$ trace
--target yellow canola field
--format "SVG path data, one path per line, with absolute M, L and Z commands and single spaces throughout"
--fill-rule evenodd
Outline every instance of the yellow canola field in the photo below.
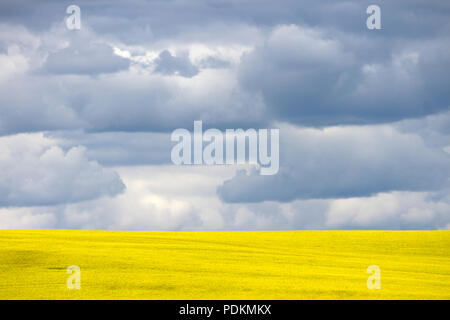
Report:
M 287 231 L 265 232 L 133 232 L 111 231 L 25 230 L 1 230 L 0 235 L 0 299 L 450 299 L 450 231 Z M 368 289 L 367 280 L 370 275 L 366 271 L 371 264 L 380 267 L 381 289 Z M 72 265 L 80 266 L 80 289 L 68 289 L 67 280 L 70 275 L 66 269 Z

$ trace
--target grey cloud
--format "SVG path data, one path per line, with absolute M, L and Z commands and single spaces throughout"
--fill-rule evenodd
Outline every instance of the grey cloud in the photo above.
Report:
M 148 168 L 139 168 L 139 183 L 130 183 L 131 188 L 145 187 L 126 192 L 123 196 L 112 199 L 100 199 L 78 203 L 48 207 L 20 208 L 0 208 L 0 228 L 43 228 L 127 230 L 203 231 L 226 230 L 307 230 L 348 229 L 395 229 L 399 230 L 442 229 L 450 229 L 450 198 L 435 200 L 431 199 L 428 193 L 414 192 L 396 192 L 379 194 L 371 197 L 328 200 L 298 200 L 287 203 L 271 202 L 240 204 L 228 204 L 219 202 L 205 195 L 203 189 L 208 188 L 211 180 L 219 177 L 210 171 L 207 179 L 201 174 L 194 179 L 181 180 L 183 185 L 190 185 L 180 194 L 161 193 L 167 186 L 158 189 L 159 181 L 153 183 L 154 187 L 150 187 L 140 178 L 147 172 Z M 152 176 L 173 174 L 173 168 L 165 167 L 151 168 Z M 180 179 L 174 181 L 163 180 L 163 185 L 170 184 L 179 189 Z
M 172 56 L 170 52 L 165 50 L 160 53 L 158 58 L 155 62 L 156 66 L 154 72 L 159 73 L 166 75 L 179 75 L 185 77 L 191 78 L 199 73 L 199 69 L 191 63 L 187 55 L 183 55 L 179 57 Z
M 312 230 L 325 228 L 326 214 L 331 200 L 303 200 L 293 201 L 289 203 L 281 203 L 269 201 L 258 203 L 233 204 L 223 203 L 220 210 L 224 220 L 226 230 L 296 230 L 307 229 Z
M 230 66 L 230 62 L 213 57 L 209 57 L 205 59 L 204 59 L 199 63 L 201 68 L 229 68 Z
M 11 80 L 0 87 L 0 104 L 2 108 L 2 114 L 0 118 L 0 134 L 68 129 L 82 129 L 93 132 L 110 131 L 132 131 L 166 132 L 182 127 L 190 129 L 194 120 L 203 119 L 206 125 L 222 128 L 237 126 L 249 127 L 264 124 L 264 104 L 257 97 L 239 89 L 233 81 L 231 71 L 218 71 L 212 83 L 211 76 L 197 79 L 203 86 L 199 86 L 194 83 L 182 86 L 178 83 L 159 75 L 133 74 L 111 74 L 107 77 L 93 77 L 70 75 L 55 77 L 45 77 L 41 75 L 23 76 Z
M 280 130 L 280 169 L 278 174 L 273 176 L 263 176 L 254 171 L 249 174 L 243 171 L 238 172 L 235 177 L 224 182 L 217 190 L 219 197 L 226 202 L 259 202 L 269 200 L 287 202 L 295 199 L 363 197 L 382 192 L 397 191 L 438 191 L 450 185 L 450 156 L 442 150 L 428 147 L 418 135 L 402 134 L 388 127 L 348 127 L 341 128 L 333 127 L 322 131 L 311 129 L 289 129 L 285 128 Z
M 160 1 L 130 0 L 126 4 L 119 2 L 104 2 L 80 0 L 76 3 L 82 8 L 84 21 L 100 33 L 113 35 L 128 43 L 154 42 L 162 38 L 171 37 L 195 30 L 199 32 L 214 25 L 251 24 L 261 27 L 272 27 L 279 24 L 298 24 L 317 25 L 353 33 L 365 33 L 365 9 L 374 1 L 367 0 L 339 1 L 327 0 L 318 2 L 313 0 L 285 0 L 276 2 L 267 0 L 232 0 L 224 2 L 217 2 L 208 0 L 194 1 Z M 450 9 L 447 1 L 399 0 L 400 1 L 381 2 L 384 31 L 393 37 L 402 36 L 414 38 L 448 33 L 449 29 L 448 13 Z M 20 23 L 32 28 L 40 30 L 47 28 L 56 21 L 62 21 L 65 15 L 65 10 L 72 1 L 46 0 L 31 3 L 25 0 L 0 1 L 0 16 L 3 21 L 16 24 Z M 212 37 L 217 37 L 215 33 Z
M 6 207 L 15 206 L 40 206 L 83 201 L 97 198 L 103 196 L 114 196 L 121 193 L 125 190 L 125 186 L 117 173 L 111 170 L 102 168 L 97 162 L 87 160 L 85 148 L 81 147 L 74 147 L 65 152 L 54 144 L 51 140 L 44 138 L 39 134 L 32 135 L 18 135 L 0 138 L 0 143 L 2 154 L 0 161 L 0 170 L 2 174 L 0 182 L 0 206 Z
M 435 114 L 419 119 L 412 119 L 404 120 L 394 124 L 394 126 L 399 131 L 408 133 L 417 134 L 421 136 L 426 144 L 434 148 L 449 148 L 449 154 L 450 152 L 450 111 Z
M 55 53 L 50 54 L 43 66 L 43 70 L 55 74 L 67 74 L 90 75 L 94 75 L 104 73 L 110 73 L 125 70 L 129 67 L 130 61 L 114 54 L 113 49 L 109 46 L 104 44 L 86 43 L 80 42 L 73 43 L 68 47 L 61 50 Z
M 83 129 L 91 132 L 108 131 L 142 131 L 153 132 L 170 131 L 176 128 L 191 126 L 194 120 L 201 119 L 210 126 L 227 127 L 236 125 L 248 127 L 264 123 L 264 105 L 260 99 L 240 89 L 236 82 L 234 70 L 217 69 L 207 74 L 198 74 L 195 82 L 179 82 L 184 79 L 163 76 L 159 74 L 150 74 L 145 66 L 134 65 L 132 70 L 99 75 L 91 78 L 99 72 L 117 71 L 106 55 L 105 64 L 99 63 L 99 68 L 89 66 L 98 63 L 88 54 L 73 66 L 69 56 L 65 65 L 62 58 L 58 60 L 63 65 L 57 64 L 50 68 L 55 74 L 48 73 L 48 63 L 39 69 L 21 70 L 14 72 L 0 86 L 0 104 L 2 111 L 0 118 L 0 135 L 24 132 Z M 73 35 L 65 30 L 55 29 L 40 40 L 21 27 L 14 41 L 8 34 L 18 28 L 10 28 L 7 33 L 0 33 L 0 38 L 7 38 L 9 44 L 22 48 L 21 52 L 31 52 L 27 49 L 29 41 L 33 43 L 33 53 L 34 65 L 39 65 L 40 56 L 44 56 L 66 40 L 71 43 L 70 50 L 87 50 L 92 44 L 107 40 L 87 30 Z M 4 56 L 2 61 L 13 66 L 14 57 Z M 176 72 L 169 63 L 164 72 Z M 184 62 L 183 58 L 170 56 L 178 62 Z M 189 76 L 188 68 L 180 73 Z M 87 61 L 88 66 L 82 66 Z
M 287 203 L 271 202 L 236 204 L 225 204 L 221 209 L 226 225 L 225 229 L 230 230 L 340 230 L 346 229 L 355 230 L 429 230 L 450 229 L 450 200 L 447 193 L 447 199 L 431 199 L 428 193 L 418 192 L 393 192 L 379 194 L 369 197 L 341 199 L 297 200 Z
M 58 81 L 54 79 L 43 78 L 40 76 L 21 76 L 12 79 L 0 86 L 0 106 L 1 110 L 0 121 L 0 135 L 24 132 L 33 132 L 45 130 L 70 129 L 74 129 L 86 126 L 86 123 L 80 117 L 76 110 L 72 109 L 72 105 L 67 101 L 67 97 L 63 97 L 64 88 L 58 85 Z M 69 93 L 71 89 L 67 89 Z
M 126 166 L 166 164 L 171 163 L 170 155 L 173 142 L 170 139 L 170 134 L 164 133 L 132 132 L 115 132 L 87 133 L 79 131 L 54 131 L 46 133 L 46 136 L 57 141 L 58 146 L 64 150 L 68 150 L 79 145 L 86 147 L 86 155 L 90 160 L 94 160 L 103 166 Z
M 46 0 L 36 2 L 0 0 L 0 49 L 4 72 L 0 78 L 0 135 L 49 130 L 50 143 L 29 143 L 16 155 L 17 147 L 3 144 L 0 159 L 0 206 L 39 205 L 36 215 L 15 208 L 0 209 L 0 226 L 21 226 L 17 219 L 27 220 L 29 227 L 57 227 L 177 230 L 250 230 L 321 228 L 449 228 L 448 206 L 449 182 L 449 92 L 450 4 L 446 1 L 401 0 L 382 3 L 382 31 L 370 31 L 365 28 L 366 8 L 372 1 L 285 1 L 235 0 L 219 3 L 207 0 L 170 2 L 135 0 L 111 3 L 83 0 L 76 2 L 82 9 L 82 30 L 76 33 L 65 30 L 63 20 L 70 1 Z M 229 128 L 267 127 L 273 121 L 320 127 L 332 125 L 395 122 L 389 126 L 282 130 L 281 167 L 278 176 L 262 177 L 254 173 L 205 178 L 206 185 L 189 185 L 200 180 L 198 171 L 187 175 L 180 185 L 180 178 L 186 167 L 162 176 L 156 183 L 153 179 L 164 166 L 158 166 L 145 178 L 138 177 L 136 185 L 151 181 L 148 188 L 112 199 L 102 197 L 118 195 L 125 188 L 120 177 L 105 166 L 128 166 L 168 163 L 171 144 L 166 133 L 179 127 L 191 129 L 194 120 L 203 120 L 204 127 Z M 113 45 L 131 53 L 134 63 L 113 54 Z M 200 59 L 211 49 L 217 57 L 230 57 L 231 65 L 216 58 Z M 138 203 L 143 206 L 130 213 L 129 207 Z M 214 187 L 220 184 L 218 195 L 226 202 L 219 202 Z M 384 193 L 392 190 L 410 190 L 404 193 Z M 170 197 L 176 188 L 183 191 L 175 197 Z M 153 62 L 157 64 L 152 74 L 148 67 Z M 17 218 L 6 209 L 17 209 Z M 65 41 L 71 45 L 60 50 Z M 428 191 L 426 199 L 419 191 Z M 188 199 L 185 193 L 197 193 Z M 177 53 L 173 57 L 165 48 Z M 240 58 L 238 52 L 249 52 Z
M 128 67 L 128 60 L 114 55 L 110 49 L 98 43 L 115 43 L 114 27 L 110 33 L 92 28 L 98 32 L 56 33 L 54 41 L 71 41 L 70 47 L 50 54 L 42 70 L 52 74 L 29 73 L 12 78 L 0 88 L 0 103 L 2 110 L 0 121 L 0 134 L 46 130 L 81 129 L 92 131 L 169 131 L 179 127 L 189 127 L 193 120 L 201 119 L 211 127 L 264 127 L 269 121 L 278 120 L 309 126 L 380 123 L 424 116 L 450 109 L 450 95 L 447 90 L 450 80 L 445 67 L 450 64 L 447 54 L 450 41 L 439 29 L 431 28 L 419 41 L 406 33 L 395 37 L 389 33 L 346 32 L 325 27 L 304 27 L 311 24 L 307 18 L 311 14 L 317 19 L 317 6 L 312 6 L 302 21 L 295 21 L 298 25 L 271 26 L 276 22 L 291 22 L 287 9 L 275 11 L 280 17 L 269 23 L 269 28 L 256 28 L 259 36 L 268 33 L 266 43 L 243 57 L 237 78 L 234 69 L 217 69 L 200 72 L 198 68 L 213 68 L 225 66 L 223 61 L 205 59 L 195 67 L 186 55 L 174 56 L 164 50 L 156 61 L 155 74 L 149 75 L 147 69 L 136 66 L 126 72 L 111 73 L 90 80 L 86 75 L 123 70 Z M 101 6 L 86 3 L 86 26 L 91 26 L 90 9 L 106 19 L 119 11 L 117 6 L 109 7 L 108 16 L 101 15 Z M 347 9 L 352 13 L 360 7 L 353 2 L 346 2 L 344 6 L 330 3 L 325 4 L 325 11 L 344 13 Z M 220 43 L 221 39 L 212 28 L 202 28 L 206 47 L 209 42 Z M 174 3 L 194 11 L 203 8 L 216 12 L 217 6 L 202 4 Z M 47 54 L 54 49 L 40 32 L 35 32 L 36 37 L 41 36 L 40 54 Z M 264 8 L 249 1 L 248 13 L 267 18 Z M 165 44 L 187 41 L 182 36 L 173 38 L 160 36 Z M 182 85 L 175 79 L 160 76 L 177 74 L 186 78 Z M 248 26 L 239 19 L 232 24 L 234 31 Z M 304 5 L 291 3 L 293 12 L 300 12 Z M 417 9 L 415 3 L 405 7 L 407 12 Z M 428 16 L 437 11 L 438 6 L 423 13 Z M 231 3 L 226 9 L 232 11 L 238 3 Z M 127 7 L 124 18 L 134 10 Z M 222 46 L 233 45 L 227 40 Z M 147 3 L 137 1 L 144 8 Z M 78 57 L 71 61 L 78 49 Z M 142 51 L 147 42 L 142 40 Z M 249 46 L 259 42 L 256 38 Z M 135 24 L 142 27 L 138 19 Z M 225 14 L 222 19 L 231 18 Z M 195 44 L 195 36 L 190 41 Z

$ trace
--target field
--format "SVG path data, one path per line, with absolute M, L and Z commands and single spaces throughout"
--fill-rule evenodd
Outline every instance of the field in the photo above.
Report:
M 450 299 L 450 231 L 299 231 L 265 232 L 145 232 L 30 230 L 0 230 L 0 299 Z M 368 290 L 366 282 L 368 277 L 366 270 L 369 265 L 378 265 L 381 271 L 381 289 Z M 78 265 L 81 270 L 81 289 L 68 290 L 66 282 L 69 276 L 66 272 L 69 265 Z

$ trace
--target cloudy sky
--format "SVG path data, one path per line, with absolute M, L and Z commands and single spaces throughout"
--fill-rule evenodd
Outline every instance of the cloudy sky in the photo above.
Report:
M 450 2 L 418 0 L 390 1 L 308 1 L 222 0 L 123 1 L 1 0 L 0 5 L 0 228 L 50 228 L 128 230 L 250 230 L 311 229 L 450 229 Z M 280 168 L 278 174 L 269 176 L 259 175 L 258 168 L 248 165 L 196 166 L 176 166 L 171 163 L 171 132 L 179 127 L 192 130 L 194 120 L 202 120 L 205 128 L 280 128 Z M 65 26 L 66 8 L 73 3 L 81 8 L 81 30 L 70 30 Z M 366 28 L 367 8 L 371 3 L 381 6 L 381 31 Z

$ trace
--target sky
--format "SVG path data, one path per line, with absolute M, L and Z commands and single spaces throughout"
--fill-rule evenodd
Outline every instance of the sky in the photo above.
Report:
M 450 2 L 443 0 L 304 1 L 228 0 L 118 1 L 4 0 L 0 2 L 0 228 L 202 231 L 242 230 L 386 229 L 450 229 Z M 250 164 L 218 165 L 174 165 L 171 160 L 171 133 L 178 128 L 193 130 L 194 121 L 202 121 L 205 129 L 279 129 L 279 171 L 273 175 L 261 175 L 259 167 Z M 366 25 L 368 6 L 374 4 L 381 8 L 381 29 L 369 30 Z M 69 29 L 66 24 L 70 4 L 80 7 L 80 30 Z

